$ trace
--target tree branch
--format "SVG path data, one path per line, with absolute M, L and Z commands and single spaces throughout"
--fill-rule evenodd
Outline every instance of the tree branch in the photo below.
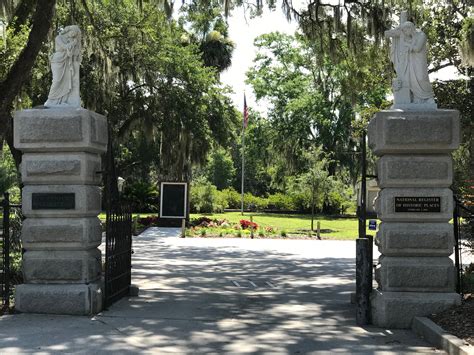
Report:
M 449 62 L 442 64 L 439 65 L 435 67 L 428 70 L 428 73 L 432 73 L 442 69 L 446 67 L 453 66 L 455 65 L 450 61 Z
M 5 137 L 10 135 L 12 129 L 11 118 L 11 111 L 13 107 L 13 102 L 20 92 L 21 88 L 29 78 L 37 56 L 49 32 L 53 18 L 56 0 L 43 0 L 37 2 L 35 12 L 32 19 L 32 26 L 27 43 L 15 62 L 10 69 L 4 80 L 0 82 L 0 139 L 4 139 Z M 16 161 L 17 165 L 20 162 Z

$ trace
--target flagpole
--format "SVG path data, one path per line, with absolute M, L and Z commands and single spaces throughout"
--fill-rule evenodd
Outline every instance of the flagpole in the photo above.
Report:
M 245 161 L 245 155 L 244 157 L 245 149 L 245 119 L 243 120 L 242 131 L 242 153 L 241 151 L 242 159 L 241 179 L 241 214 L 243 217 L 244 209 L 244 181 Z

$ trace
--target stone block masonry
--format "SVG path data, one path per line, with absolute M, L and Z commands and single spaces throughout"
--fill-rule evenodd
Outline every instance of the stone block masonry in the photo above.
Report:
M 378 181 L 381 189 L 375 203 L 376 212 L 382 222 L 377 233 L 376 242 L 381 253 L 375 276 L 378 286 L 371 298 L 373 323 L 379 327 L 400 328 L 409 328 L 414 316 L 425 316 L 445 309 L 460 302 L 460 296 L 455 293 L 455 269 L 452 261 L 449 257 L 453 251 L 453 230 L 448 221 L 452 218 L 453 204 L 453 195 L 450 189 L 453 177 L 451 152 L 459 147 L 459 112 L 452 110 L 434 110 L 418 111 L 388 110 L 377 113 L 370 122 L 368 131 L 369 145 L 378 157 L 377 170 Z
M 47 109 L 33 109 L 16 112 L 14 120 L 14 139 L 15 147 L 23 152 L 21 171 L 24 187 L 22 193 L 23 212 L 26 218 L 22 228 L 23 245 L 26 250 L 23 257 L 23 274 L 25 283 L 16 288 L 16 309 L 22 312 L 81 315 L 89 315 L 99 312 L 102 308 L 102 268 L 101 253 L 98 248 L 102 239 L 100 222 L 97 217 L 101 209 L 101 196 L 99 186 L 101 182 L 101 159 L 100 154 L 107 150 L 107 122 L 106 117 L 82 108 L 58 107 Z

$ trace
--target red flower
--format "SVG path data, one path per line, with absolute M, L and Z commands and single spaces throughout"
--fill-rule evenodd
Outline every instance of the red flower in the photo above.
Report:
M 258 226 L 255 222 L 253 222 L 246 220 L 240 220 L 240 224 L 243 230 L 244 229 L 251 229 L 255 230 L 259 227 Z

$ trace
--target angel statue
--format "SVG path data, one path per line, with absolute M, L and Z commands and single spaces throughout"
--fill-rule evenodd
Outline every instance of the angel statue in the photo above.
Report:
M 55 39 L 56 52 L 50 57 L 52 74 L 53 78 L 47 101 L 43 106 L 50 107 L 81 107 L 81 103 L 79 89 L 79 72 L 81 60 L 81 32 L 78 26 L 72 25 L 64 28 Z
M 405 10 L 400 17 L 400 23 L 398 27 L 385 32 L 385 36 L 392 39 L 392 43 L 390 53 L 390 58 L 394 66 L 397 77 L 393 79 L 392 85 L 394 97 L 394 104 L 392 108 L 413 109 L 436 109 L 437 106 L 434 100 L 434 93 L 428 75 L 427 52 L 426 44 L 427 40 L 425 33 L 415 27 L 413 23 L 407 20 L 407 14 Z

